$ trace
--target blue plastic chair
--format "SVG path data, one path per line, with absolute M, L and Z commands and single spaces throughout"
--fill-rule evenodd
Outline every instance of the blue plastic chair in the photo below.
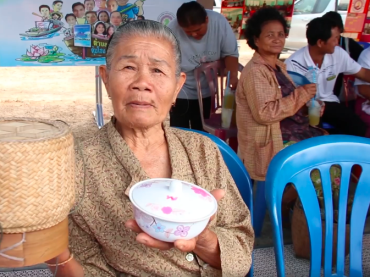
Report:
M 359 44 L 365 49 L 369 47 L 370 45 L 370 43 L 366 42 L 358 42 L 358 44 Z
M 253 227 L 253 198 L 252 183 L 249 175 L 243 163 L 237 155 L 229 145 L 219 138 L 211 134 L 201 131 L 190 129 L 182 128 L 178 128 L 183 130 L 195 132 L 206 136 L 212 140 L 218 147 L 229 170 L 231 175 L 233 178 L 244 201 L 248 207 L 250 211 L 252 225 Z M 250 271 L 247 276 L 252 277 L 253 275 L 253 255 L 252 258 L 252 265 Z
M 285 277 L 281 210 L 282 196 L 287 183 L 293 183 L 298 192 L 306 216 L 310 239 L 311 258 L 310 277 L 320 277 L 322 249 L 322 224 L 320 210 L 315 190 L 310 177 L 312 169 L 320 169 L 324 197 L 326 225 L 325 230 L 326 231 L 324 262 L 324 277 L 334 276 L 339 277 L 344 277 L 345 254 L 345 244 L 347 201 L 351 170 L 354 165 L 361 165 L 362 171 L 354 197 L 350 222 L 350 277 L 362 276 L 362 242 L 364 227 L 370 201 L 370 156 L 366 153 L 370 153 L 370 139 L 352 136 L 338 135 L 330 135 L 308 139 L 290 146 L 281 151 L 274 157 L 269 166 L 266 178 L 266 200 L 272 223 L 274 235 L 275 258 L 279 277 Z M 335 164 L 341 166 L 342 173 L 341 178 L 339 201 L 338 230 L 337 255 L 336 274 L 332 275 L 333 223 L 333 212 L 330 167 Z

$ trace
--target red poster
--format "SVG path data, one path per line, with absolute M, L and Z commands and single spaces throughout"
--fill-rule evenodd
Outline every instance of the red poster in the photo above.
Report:
M 364 13 L 348 13 L 347 16 L 345 24 L 345 31 L 348 32 L 360 33 L 362 32 L 366 17 L 366 14 Z

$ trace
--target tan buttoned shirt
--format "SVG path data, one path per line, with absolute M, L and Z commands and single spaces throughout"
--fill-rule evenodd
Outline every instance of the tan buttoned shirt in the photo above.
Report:
M 244 68 L 241 74 L 236 93 L 236 102 L 237 106 L 236 115 L 238 131 L 238 138 L 240 153 L 245 166 L 252 179 L 261 181 L 265 179 L 267 168 L 273 156 L 283 148 L 282 136 L 280 126 L 280 121 L 295 114 L 311 97 L 303 87 L 296 88 L 289 96 L 283 97 L 273 69 L 256 51 L 253 57 Z M 278 60 L 276 64 L 290 81 L 294 83 L 287 73 L 285 64 Z
M 168 144 L 172 170 L 172 177 L 199 185 L 209 191 L 218 188 L 226 190 L 225 197 L 220 201 L 218 211 L 209 228 L 217 234 L 221 252 L 222 272 L 204 264 L 196 255 L 192 256 L 175 249 L 164 251 L 149 248 L 135 241 L 136 234 L 125 227 L 125 222 L 133 217 L 133 211 L 128 195 L 130 187 L 138 182 L 149 178 L 142 168 L 139 161 L 110 121 L 91 138 L 81 143 L 80 151 L 77 151 L 77 169 L 78 175 L 77 186 L 77 199 L 84 198 L 77 212 L 70 216 L 70 248 L 72 252 L 85 269 L 85 276 L 103 277 L 126 276 L 244 276 L 249 272 L 254 239 L 254 234 L 249 211 L 242 199 L 216 145 L 207 138 L 198 134 L 168 127 L 165 122 L 163 127 Z M 83 159 L 85 163 L 85 171 L 83 167 Z

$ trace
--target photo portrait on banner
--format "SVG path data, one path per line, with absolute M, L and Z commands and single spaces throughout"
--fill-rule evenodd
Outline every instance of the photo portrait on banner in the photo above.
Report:
M 0 67 L 25 66 L 94 66 L 105 64 L 105 56 L 109 39 L 120 25 L 130 21 L 148 19 L 155 20 L 167 25 L 175 18 L 176 11 L 185 0 L 83 0 L 79 2 L 75 0 L 0 0 L 0 17 L 12 27 L 0 29 L 1 40 L 0 45 Z

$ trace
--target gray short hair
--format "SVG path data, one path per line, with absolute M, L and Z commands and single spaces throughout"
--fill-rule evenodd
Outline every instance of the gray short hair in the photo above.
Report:
M 121 40 L 127 38 L 131 36 L 139 36 L 148 37 L 153 36 L 168 41 L 172 46 L 173 51 L 175 56 L 176 68 L 176 76 L 179 76 L 181 72 L 181 53 L 178 41 L 174 34 L 172 33 L 171 29 L 159 22 L 150 20 L 134 20 L 136 21 L 131 21 L 119 27 L 114 33 L 110 40 L 107 48 L 106 61 L 108 71 L 111 68 L 112 58 L 114 52 L 117 46 Z

